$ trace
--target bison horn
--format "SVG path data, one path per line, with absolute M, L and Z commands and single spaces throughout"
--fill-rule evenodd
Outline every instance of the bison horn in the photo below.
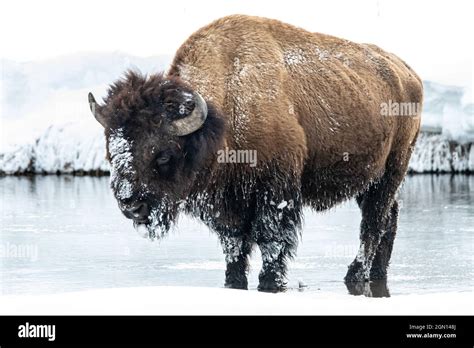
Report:
M 105 117 L 99 113 L 97 109 L 98 105 L 92 93 L 89 92 L 88 97 L 89 105 L 92 113 L 96 119 L 103 127 L 107 127 L 107 124 L 105 120 Z
M 196 92 L 193 94 L 195 105 L 194 109 L 190 115 L 184 118 L 176 120 L 171 123 L 171 133 L 178 136 L 184 136 L 192 133 L 196 131 L 201 128 L 205 121 L 207 117 L 208 110 L 207 105 L 205 101 L 200 94 Z

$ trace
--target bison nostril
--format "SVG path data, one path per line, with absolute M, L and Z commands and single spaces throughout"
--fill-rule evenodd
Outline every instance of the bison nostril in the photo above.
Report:
M 149 210 L 148 205 L 149 204 L 142 202 L 131 205 L 130 207 L 124 209 L 124 215 L 128 218 L 141 221 L 146 220 L 149 214 Z

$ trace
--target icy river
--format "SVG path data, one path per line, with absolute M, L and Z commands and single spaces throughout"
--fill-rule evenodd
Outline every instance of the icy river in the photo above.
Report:
M 156 286 L 160 285 L 222 287 L 224 280 L 224 259 L 217 237 L 201 223 L 183 216 L 176 227 L 167 238 L 159 242 L 151 242 L 141 238 L 136 234 L 130 221 L 122 216 L 109 189 L 108 177 L 37 176 L 33 177 L 0 177 L 0 294 L 45 294 L 101 288 Z M 401 207 L 398 236 L 394 248 L 388 283 L 390 295 L 473 290 L 474 176 L 417 175 L 408 177 L 400 194 Z M 305 283 L 304 291 L 327 291 L 343 294 L 349 292 L 342 280 L 349 264 L 357 253 L 360 211 L 352 200 L 326 213 L 305 212 L 305 222 L 297 258 L 290 264 L 289 283 L 290 291 L 296 291 L 299 285 Z M 252 259 L 249 288 L 256 289 L 260 264 L 259 251 L 255 250 Z

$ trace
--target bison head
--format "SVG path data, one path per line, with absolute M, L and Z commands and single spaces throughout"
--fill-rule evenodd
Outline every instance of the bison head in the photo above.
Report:
M 216 109 L 177 77 L 165 78 L 160 74 L 147 77 L 135 72 L 128 72 L 125 77 L 111 85 L 102 105 L 98 104 L 92 94 L 89 94 L 89 102 L 92 113 L 97 120 L 105 129 L 107 149 L 107 157 L 111 165 L 111 173 L 110 184 L 122 212 L 127 218 L 132 219 L 136 228 L 142 230 L 151 238 L 159 237 L 168 231 L 179 211 L 180 206 L 191 193 L 198 176 L 205 177 L 206 171 L 213 159 L 223 137 L 224 125 L 222 118 L 217 114 Z

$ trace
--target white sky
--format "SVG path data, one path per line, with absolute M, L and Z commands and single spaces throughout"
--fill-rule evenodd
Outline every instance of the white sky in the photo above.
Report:
M 172 54 L 192 32 L 211 21 L 225 15 L 237 13 L 257 15 L 280 19 L 312 31 L 318 31 L 356 41 L 374 43 L 406 60 L 423 78 L 453 85 L 473 86 L 473 0 L 426 1 L 404 0 L 330 0 L 326 1 L 272 0 L 181 0 L 169 1 L 135 0 L 131 1 L 113 0 L 84 0 L 76 1 L 46 0 L 36 1 L 14 0 L 2 0 L 0 7 L 0 23 L 1 57 L 21 61 L 41 59 L 83 51 L 120 51 L 140 56 L 147 56 L 159 54 Z

